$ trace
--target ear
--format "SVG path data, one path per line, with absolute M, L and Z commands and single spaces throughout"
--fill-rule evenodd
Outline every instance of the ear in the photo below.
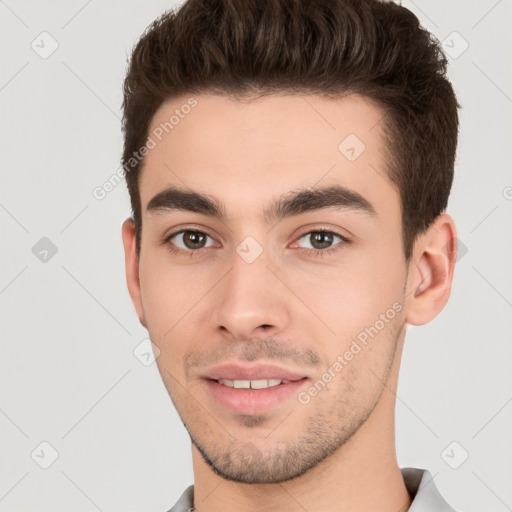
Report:
M 414 245 L 413 255 L 409 264 L 409 273 L 407 281 L 406 314 L 406 323 L 413 325 L 423 325 L 435 318 L 445 306 L 450 295 L 457 253 L 457 240 L 455 223 L 449 215 L 442 213 L 424 234 L 420 235 Z
M 122 237 L 125 254 L 125 265 L 127 285 L 133 303 L 140 322 L 147 329 L 147 324 L 144 317 L 144 313 L 142 305 L 139 275 L 139 260 L 136 249 L 136 232 L 134 222 L 130 217 L 123 222 L 122 229 Z

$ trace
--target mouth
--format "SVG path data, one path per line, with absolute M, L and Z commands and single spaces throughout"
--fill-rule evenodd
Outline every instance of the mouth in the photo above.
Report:
M 216 381 L 225 386 L 238 389 L 265 389 L 277 386 L 282 384 L 291 382 L 292 381 L 277 379 L 267 379 L 245 380 L 220 379 Z
M 292 398 L 297 395 L 301 387 L 305 385 L 309 378 L 296 372 L 270 365 L 264 365 L 242 366 L 234 364 L 213 367 L 204 377 L 208 393 L 215 404 L 230 412 L 248 415 L 253 414 L 262 414 L 285 404 Z

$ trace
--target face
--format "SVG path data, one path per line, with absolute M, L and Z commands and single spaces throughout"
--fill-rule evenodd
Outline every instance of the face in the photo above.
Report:
M 274 95 L 252 101 L 239 101 L 220 96 L 197 95 L 195 107 L 184 109 L 189 97 L 176 98 L 163 104 L 153 118 L 149 133 L 159 133 L 176 109 L 186 112 L 148 152 L 139 181 L 143 221 L 139 267 L 139 289 L 132 294 L 138 313 L 160 353 L 157 363 L 162 379 L 194 445 L 217 474 L 232 480 L 251 483 L 283 481 L 305 473 L 344 445 L 366 422 L 379 401 L 404 330 L 404 300 L 407 269 L 402 248 L 400 196 L 387 177 L 379 108 L 356 94 L 335 101 L 313 96 Z

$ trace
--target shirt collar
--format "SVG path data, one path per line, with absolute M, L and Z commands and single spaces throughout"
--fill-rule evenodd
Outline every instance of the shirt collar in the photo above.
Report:
M 428 470 L 413 468 L 402 468 L 401 470 L 405 485 L 413 501 L 407 512 L 456 512 L 443 498 L 438 491 L 433 478 Z M 194 486 L 190 485 L 183 493 L 177 502 L 168 512 L 189 512 L 193 507 Z

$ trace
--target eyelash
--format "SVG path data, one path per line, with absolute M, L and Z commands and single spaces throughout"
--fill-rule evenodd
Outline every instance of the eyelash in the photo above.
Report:
M 302 249 L 307 256 L 318 257 L 322 257 L 326 254 L 330 255 L 342 249 L 344 245 L 349 244 L 351 241 L 344 236 L 337 232 L 330 230 L 320 228 L 304 232 L 295 240 L 298 241 L 306 235 L 314 233 L 325 233 L 334 235 L 340 238 L 342 240 L 335 245 L 326 249 Z M 182 229 L 171 234 L 164 239 L 163 243 L 167 245 L 167 249 L 174 254 L 183 254 L 189 257 L 193 257 L 201 253 L 208 248 L 204 248 L 193 250 L 176 249 L 170 242 L 173 237 L 182 233 L 189 232 L 202 234 L 212 238 L 206 233 L 202 231 L 194 229 Z

